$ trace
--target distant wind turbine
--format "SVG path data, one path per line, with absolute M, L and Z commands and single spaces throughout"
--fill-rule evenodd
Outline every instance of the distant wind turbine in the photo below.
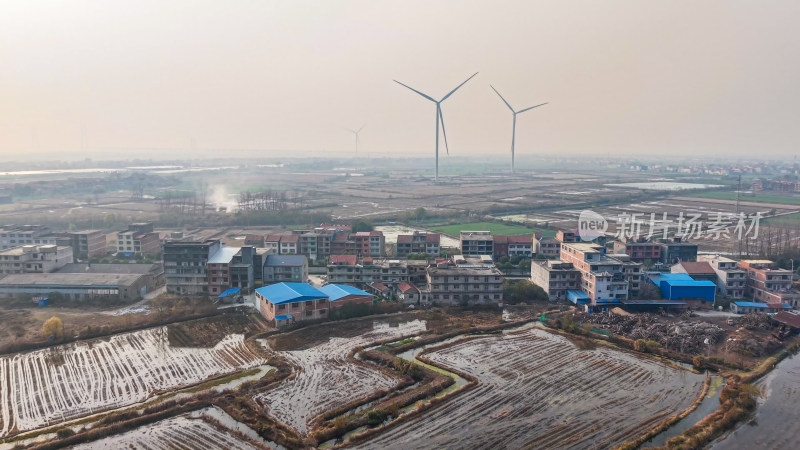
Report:
M 436 163 L 435 174 L 435 182 L 438 182 L 439 162 L 438 160 L 439 156 L 439 126 L 441 121 L 442 132 L 448 156 L 449 154 L 449 147 L 447 143 L 446 133 L 444 124 L 443 115 L 441 108 L 441 104 L 467 82 L 479 73 L 477 72 L 460 84 L 438 101 L 431 97 L 396 80 L 393 81 L 409 89 L 436 104 L 436 148 L 435 159 Z
M 355 136 L 355 151 L 356 155 L 358 152 L 359 138 L 359 134 L 366 124 L 362 125 L 358 130 L 354 130 L 346 128 L 344 129 L 354 134 Z
M 515 131 L 516 127 L 517 115 L 535 108 L 548 104 L 549 103 L 544 103 L 534 106 L 515 111 L 512 107 L 492 85 L 489 85 L 511 111 L 513 115 L 512 135 L 511 148 L 511 170 L 512 174 L 514 173 L 515 149 Z

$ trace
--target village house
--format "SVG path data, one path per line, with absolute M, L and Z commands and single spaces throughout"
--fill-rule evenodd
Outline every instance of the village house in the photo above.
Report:
M 328 284 L 318 289 L 322 292 L 327 295 L 330 303 L 330 308 L 333 309 L 341 307 L 347 304 L 372 304 L 374 300 L 373 296 L 367 292 L 349 285 L 333 284 Z
M 328 318 L 330 305 L 326 294 L 306 283 L 278 283 L 256 289 L 255 295 L 260 304 L 260 310 L 263 316 L 269 321 L 274 321 L 278 326 L 306 320 L 316 320 Z

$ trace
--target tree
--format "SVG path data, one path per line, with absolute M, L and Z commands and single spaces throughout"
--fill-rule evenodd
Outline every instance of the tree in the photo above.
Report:
M 424 207 L 419 207 L 415 209 L 411 215 L 412 216 L 410 217 L 419 222 L 427 218 L 427 211 Z
M 503 298 L 507 304 L 530 303 L 536 301 L 548 301 L 549 299 L 548 295 L 542 288 L 531 282 L 526 280 L 504 280 L 504 287 Z
M 366 232 L 373 231 L 374 227 L 371 223 L 364 220 L 357 220 L 352 223 L 351 230 L 353 232 Z
M 44 322 L 42 330 L 43 335 L 48 338 L 58 339 L 63 337 L 63 324 L 60 318 L 54 316 Z
M 104 217 L 104 225 L 105 227 L 110 228 L 114 226 L 116 222 L 116 217 L 115 215 L 111 213 L 107 213 Z

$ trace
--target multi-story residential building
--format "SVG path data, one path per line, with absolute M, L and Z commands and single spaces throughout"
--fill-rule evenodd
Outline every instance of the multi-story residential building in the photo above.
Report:
M 167 292 L 171 294 L 184 295 L 209 296 L 209 285 L 207 267 L 208 262 L 222 247 L 221 240 L 207 240 L 205 241 L 168 241 L 164 246 L 163 257 Z
M 559 256 L 562 243 L 553 237 L 545 237 L 540 233 L 534 233 L 534 246 L 533 253 L 537 255 L 541 255 L 547 258 L 556 258 Z
M 273 254 L 280 254 L 280 245 L 281 235 L 266 235 L 264 242 L 264 247 L 268 249 Z
M 532 258 L 534 254 L 533 247 L 533 235 L 497 235 L 493 237 L 493 256 L 496 261 L 503 257 L 509 257 Z
M 128 230 L 117 234 L 117 251 L 122 254 L 141 255 L 155 255 L 161 252 L 161 243 L 159 233 L 155 232 L 152 223 L 137 223 L 129 225 Z
M 20 226 L 9 226 L 4 228 L 0 228 L 0 250 L 17 247 L 25 245 L 69 245 L 69 243 L 52 234 L 49 228 L 41 225 L 24 225 Z
M 299 253 L 306 256 L 310 260 L 315 261 L 319 259 L 324 259 L 327 255 L 322 252 L 326 240 L 330 240 L 330 236 L 325 236 L 316 232 L 306 232 L 299 235 L 299 239 L 300 249 Z
M 73 248 L 73 253 L 76 258 L 86 259 L 107 254 L 107 235 L 101 230 L 85 230 L 66 233 L 71 238 L 71 245 Z
M 269 255 L 266 258 L 263 268 L 263 281 L 265 285 L 280 282 L 306 282 L 308 279 L 308 260 L 305 255 Z
M 255 248 L 253 255 L 253 263 L 254 281 L 263 281 L 263 269 L 266 259 L 269 255 L 273 254 L 271 250 L 266 248 Z
M 360 286 L 365 286 L 377 281 L 384 284 L 393 286 L 401 282 L 410 282 L 408 261 L 400 260 L 375 259 L 370 257 L 362 258 L 359 263 L 357 255 L 331 255 L 329 261 L 327 275 L 329 283 L 335 283 L 352 284 Z
M 431 263 L 426 260 L 407 260 L 405 262 L 408 272 L 409 282 L 417 286 L 421 286 L 425 284 L 427 277 L 427 268 Z
M 573 290 L 580 290 L 581 286 L 581 274 L 571 263 L 567 263 L 559 260 L 547 260 L 549 261 L 535 262 L 531 263 L 531 281 L 546 292 L 551 300 L 567 299 L 567 292 Z
M 363 232 L 351 233 L 349 238 L 355 243 L 356 254 L 361 256 L 380 257 L 385 254 L 385 237 L 381 231 L 371 231 L 369 232 Z
M 699 245 L 683 241 L 681 237 L 674 237 L 670 238 L 657 240 L 661 245 L 661 261 L 665 264 L 675 264 L 681 261 L 695 261 L 697 258 L 698 246 Z
M 219 250 L 210 256 L 206 264 L 208 289 L 208 294 L 214 298 L 231 287 L 231 275 L 230 270 L 235 255 L 239 252 L 240 248 L 236 247 L 229 247 L 222 245 Z
M 560 259 L 564 262 L 572 263 L 575 268 L 581 273 L 581 290 L 588 295 L 593 303 L 600 301 L 633 299 L 639 294 L 641 279 L 641 265 L 626 259 L 626 255 L 606 256 L 604 246 L 590 243 L 562 243 L 561 248 Z
M 53 272 L 73 262 L 73 254 L 72 247 L 68 246 L 44 245 L 27 245 L 0 251 L 0 275 L 11 274 L 34 273 L 48 273 Z
M 624 237 L 613 243 L 613 249 L 615 253 L 626 254 L 634 261 L 641 262 L 648 261 L 661 261 L 663 245 L 658 242 L 654 242 L 642 237 L 632 238 Z
M 438 256 L 441 252 L 440 241 L 440 234 L 436 233 L 429 233 L 415 231 L 411 235 L 397 235 L 396 254 L 397 257 L 406 257 L 410 254 L 425 254 Z
M 792 272 L 787 270 L 778 268 L 772 260 L 740 260 L 737 266 L 746 272 L 745 297 L 754 301 L 769 304 L 787 304 L 794 308 L 800 307 L 800 293 L 792 289 L 793 282 L 792 277 Z
M 580 239 L 578 231 L 573 229 L 574 230 L 559 230 L 554 238 L 560 243 L 569 243 L 580 242 Z
M 355 255 L 361 257 L 380 257 L 384 255 L 385 251 L 385 237 L 381 231 L 373 231 L 369 232 L 360 232 L 347 234 L 345 233 L 335 233 L 332 238 L 330 250 L 331 254 L 340 255 Z
M 495 267 L 479 268 L 460 267 L 450 263 L 443 263 L 436 266 L 432 266 L 427 269 L 427 285 L 426 290 L 428 298 L 431 302 L 457 304 L 466 302 L 473 303 L 503 303 L 503 274 Z
M 460 231 L 460 247 L 463 255 L 468 256 L 488 255 L 490 256 L 494 254 L 494 240 L 490 231 Z
M 745 297 L 746 279 L 746 271 L 739 268 L 735 260 L 717 255 L 698 255 L 698 260 L 707 262 L 712 268 L 716 275 L 716 282 L 718 293 L 724 297 L 736 299 L 741 299 Z
M 252 290 L 255 286 L 255 271 L 261 269 L 255 265 L 256 255 L 256 251 L 255 247 L 244 245 L 240 249 L 234 256 L 232 261 L 228 268 L 231 280 L 228 288 L 237 288 L 244 289 L 248 291 Z
M 299 254 L 300 248 L 299 241 L 300 243 L 299 236 L 295 235 L 285 235 L 280 238 L 279 254 L 284 255 L 294 255 Z

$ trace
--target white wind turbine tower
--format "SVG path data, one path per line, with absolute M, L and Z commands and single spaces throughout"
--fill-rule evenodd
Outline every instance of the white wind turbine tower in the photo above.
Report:
M 512 135 L 511 148 L 511 170 L 512 174 L 514 173 L 515 149 L 515 135 L 517 116 L 519 114 L 549 103 L 544 103 L 534 106 L 515 111 L 512 107 L 492 85 L 489 85 L 511 111 L 513 115 Z
M 409 89 L 436 104 L 436 148 L 435 159 L 436 163 L 435 172 L 435 182 L 438 182 L 439 160 L 438 162 L 439 152 L 439 126 L 441 122 L 442 132 L 448 156 L 449 154 L 449 147 L 447 143 L 446 133 L 443 118 L 441 107 L 441 104 L 467 82 L 479 73 L 477 72 L 460 84 L 438 101 L 431 97 L 396 80 L 393 81 Z
M 354 130 L 347 128 L 344 129 L 354 134 L 355 136 L 355 152 L 357 155 L 358 151 L 358 146 L 360 141 L 359 138 L 359 134 L 366 124 L 362 125 L 358 130 Z

